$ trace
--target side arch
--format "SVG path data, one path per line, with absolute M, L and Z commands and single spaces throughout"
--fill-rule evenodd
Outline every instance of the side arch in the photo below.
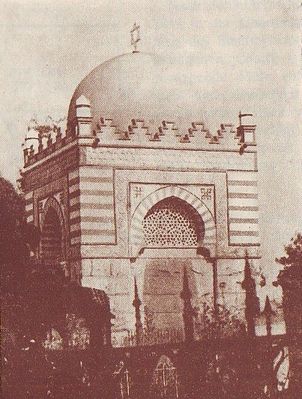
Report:
M 64 218 L 63 212 L 60 205 L 57 200 L 53 197 L 49 197 L 45 203 L 43 209 L 40 226 L 41 234 L 41 244 L 40 249 L 42 257 L 48 258 L 47 262 L 50 262 L 51 250 L 53 250 L 54 257 L 58 259 L 53 259 L 56 263 L 65 260 L 66 256 L 66 226 Z M 53 240 L 53 249 L 51 244 L 51 240 Z M 48 255 L 45 254 L 45 250 L 47 252 L 48 247 Z
M 203 243 L 205 245 L 213 245 L 216 241 L 216 227 L 215 220 L 212 214 L 205 204 L 195 195 L 186 189 L 175 185 L 171 185 L 156 190 L 143 199 L 136 208 L 130 221 L 129 232 L 129 248 L 130 256 L 136 256 L 145 245 L 144 239 L 143 220 L 148 211 L 156 204 L 163 199 L 171 197 L 176 197 L 186 202 L 190 205 L 197 211 L 204 223 L 205 233 Z

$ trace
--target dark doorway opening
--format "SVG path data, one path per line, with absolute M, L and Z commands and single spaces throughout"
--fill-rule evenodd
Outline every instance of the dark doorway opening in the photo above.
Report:
M 63 259 L 62 240 L 62 229 L 60 221 L 56 211 L 52 208 L 50 208 L 45 216 L 42 232 L 41 239 L 41 255 L 43 260 L 46 265 L 59 265 Z

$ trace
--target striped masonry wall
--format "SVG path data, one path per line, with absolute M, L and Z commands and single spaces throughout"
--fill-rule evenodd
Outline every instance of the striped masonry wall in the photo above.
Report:
M 33 223 L 34 219 L 33 210 L 33 191 L 31 191 L 25 194 L 25 211 L 26 215 L 27 223 Z
M 70 241 L 72 245 L 77 243 L 92 244 L 114 244 L 116 239 L 115 231 L 113 170 L 87 166 L 73 171 L 69 173 L 69 207 Z
M 230 245 L 260 245 L 258 218 L 258 202 L 257 179 L 257 172 L 227 172 L 228 202 L 229 241 Z

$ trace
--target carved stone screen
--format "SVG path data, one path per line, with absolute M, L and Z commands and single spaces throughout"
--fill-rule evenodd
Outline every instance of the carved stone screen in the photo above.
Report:
M 190 205 L 183 200 L 176 197 L 170 197 L 160 201 L 151 208 L 147 213 L 143 221 L 144 236 L 146 246 L 153 247 L 196 247 L 198 242 L 202 241 L 204 234 L 204 224 L 198 212 Z

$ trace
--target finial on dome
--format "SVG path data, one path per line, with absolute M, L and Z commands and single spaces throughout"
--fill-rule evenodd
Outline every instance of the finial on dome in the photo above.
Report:
M 131 47 L 132 45 L 134 49 L 133 52 L 134 53 L 138 52 L 137 47 L 137 43 L 141 40 L 140 37 L 140 26 L 136 24 L 136 21 L 133 26 L 133 27 L 130 32 L 131 36 Z

